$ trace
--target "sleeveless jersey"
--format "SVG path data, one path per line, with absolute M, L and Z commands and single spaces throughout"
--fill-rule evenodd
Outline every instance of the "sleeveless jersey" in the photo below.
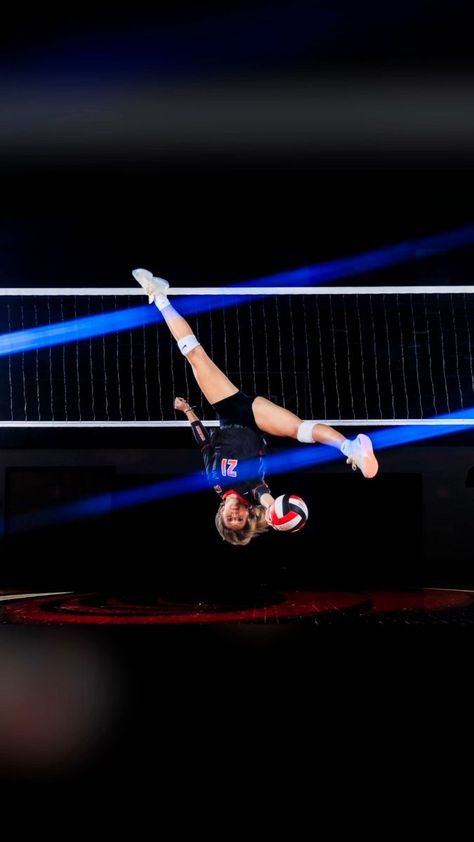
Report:
M 237 425 L 230 425 L 218 428 L 210 434 L 199 420 L 191 423 L 194 437 L 200 446 L 209 483 L 221 497 L 234 489 L 248 504 L 259 503 L 261 495 L 271 492 L 265 481 L 265 470 L 264 459 L 266 443 L 263 434 L 248 427 Z

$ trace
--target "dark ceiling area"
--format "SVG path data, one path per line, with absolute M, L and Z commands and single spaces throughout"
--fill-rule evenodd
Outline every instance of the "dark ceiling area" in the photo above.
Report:
M 1 243 L 0 284 L 4 286 L 129 285 L 131 267 L 146 264 L 178 285 L 226 284 L 440 232 L 470 223 L 473 180 L 472 59 L 467 23 L 457 2 L 442 10 L 427 0 L 387 7 L 374 2 L 259 2 L 144 4 L 119 10 L 110 4 L 49 15 L 43 7 L 33 10 L 26 26 L 19 13 L 2 29 L 0 65 L 5 79 L 0 98 Z

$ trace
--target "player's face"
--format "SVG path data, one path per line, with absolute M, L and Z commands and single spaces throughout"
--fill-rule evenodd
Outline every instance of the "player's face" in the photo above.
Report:
M 225 526 L 227 528 L 234 531 L 238 531 L 244 528 L 247 524 L 249 516 L 249 509 L 245 504 L 239 501 L 237 497 L 229 496 L 231 497 L 226 498 L 222 514 L 222 519 Z

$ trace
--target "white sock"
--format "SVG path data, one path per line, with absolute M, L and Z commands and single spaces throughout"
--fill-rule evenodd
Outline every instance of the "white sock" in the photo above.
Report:
M 341 444 L 340 449 L 343 454 L 348 457 L 350 454 L 350 450 L 352 442 L 350 439 L 345 438 L 343 442 Z
M 170 303 L 168 299 L 165 295 L 161 294 L 157 294 L 154 299 L 154 302 L 157 308 L 161 311 L 166 307 L 170 305 Z

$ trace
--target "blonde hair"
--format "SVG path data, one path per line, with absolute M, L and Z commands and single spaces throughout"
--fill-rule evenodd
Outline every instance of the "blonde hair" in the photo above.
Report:
M 223 520 L 223 511 L 225 503 L 223 501 L 220 505 L 215 517 L 216 528 L 223 540 L 235 546 L 245 546 L 255 537 L 269 530 L 269 526 L 266 521 L 265 516 L 265 508 L 261 505 L 249 506 L 249 515 L 247 523 L 243 528 L 237 531 L 232 530 L 226 527 Z

